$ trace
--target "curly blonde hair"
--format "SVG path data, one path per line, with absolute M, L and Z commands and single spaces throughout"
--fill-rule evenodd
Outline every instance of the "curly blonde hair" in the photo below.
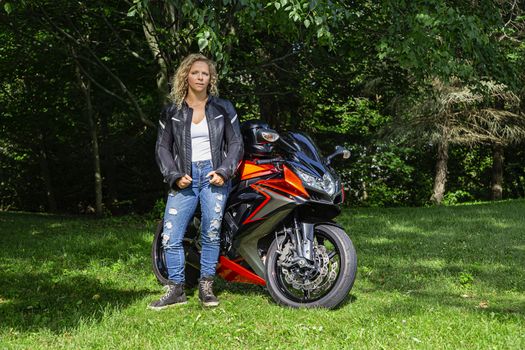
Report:
M 202 54 L 190 54 L 183 59 L 172 79 L 172 89 L 169 96 L 170 100 L 176 104 L 180 109 L 188 91 L 188 83 L 187 78 L 192 65 L 197 61 L 201 61 L 207 63 L 210 71 L 210 82 L 208 88 L 208 94 L 216 96 L 218 95 L 218 76 L 215 63 Z

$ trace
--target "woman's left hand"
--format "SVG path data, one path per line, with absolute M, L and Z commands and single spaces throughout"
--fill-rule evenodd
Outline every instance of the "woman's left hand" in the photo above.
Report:
M 224 185 L 224 181 L 223 177 L 214 171 L 212 171 L 207 174 L 207 177 L 210 177 L 210 183 L 217 186 L 222 186 Z

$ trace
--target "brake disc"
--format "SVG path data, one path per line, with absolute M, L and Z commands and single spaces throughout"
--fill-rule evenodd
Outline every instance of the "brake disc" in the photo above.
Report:
M 315 278 L 312 279 L 307 277 L 308 273 L 303 273 L 287 267 L 293 265 L 293 245 L 289 242 L 281 249 L 281 254 L 279 258 L 279 264 L 284 275 L 285 281 L 289 284 L 291 284 L 294 289 L 306 291 L 316 291 L 324 289 L 332 283 L 336 279 L 338 263 L 334 262 L 330 265 L 330 260 L 325 246 L 316 244 L 314 248 L 316 264 L 313 264 L 318 267 L 311 268 L 309 272 L 314 272 Z M 315 269 L 315 271 L 311 271 L 311 269 Z

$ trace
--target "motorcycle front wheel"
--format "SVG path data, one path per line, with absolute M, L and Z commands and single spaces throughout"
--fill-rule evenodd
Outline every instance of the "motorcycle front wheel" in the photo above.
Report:
M 292 263 L 295 249 L 292 242 L 286 237 L 281 236 L 274 240 L 268 250 L 266 258 L 266 275 L 267 289 L 274 300 L 279 304 L 296 308 L 314 308 L 318 307 L 332 309 L 337 307 L 344 301 L 352 287 L 355 279 L 357 268 L 357 256 L 352 242 L 344 230 L 335 225 L 325 224 L 315 225 L 314 238 L 315 263 L 304 266 Z

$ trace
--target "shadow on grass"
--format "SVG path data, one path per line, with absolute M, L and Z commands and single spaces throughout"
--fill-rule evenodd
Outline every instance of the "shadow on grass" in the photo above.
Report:
M 228 293 L 237 295 L 250 297 L 251 296 L 259 296 L 265 298 L 268 302 L 275 303 L 267 291 L 265 287 L 247 283 L 229 282 L 219 277 L 215 277 L 214 292 L 220 300 L 222 293 Z M 198 285 L 190 287 L 186 286 L 186 295 L 198 295 Z
M 146 227 L 143 223 L 128 221 L 124 218 L 96 220 L 87 218 L 19 213 L 0 213 L 0 286 L 0 332 L 13 330 L 25 332 L 44 329 L 60 333 L 76 327 L 84 322 L 98 322 L 106 315 L 128 306 L 138 299 L 163 294 L 162 286 L 146 288 L 149 283 L 144 277 L 151 273 L 150 249 L 155 223 Z M 246 296 L 262 296 L 273 304 L 273 300 L 264 287 L 238 283 L 231 283 L 218 279 L 216 284 L 218 296 L 224 292 Z M 136 288 L 135 282 L 126 281 L 127 277 L 134 277 L 134 271 L 141 275 L 135 280 L 145 288 Z M 187 289 L 187 294 L 195 294 L 196 288 Z
M 233 294 L 247 296 L 261 296 L 265 298 L 268 302 L 272 304 L 276 304 L 275 300 L 271 296 L 268 291 L 266 287 L 257 285 L 243 283 L 239 283 L 227 282 L 218 278 L 216 285 L 217 289 L 217 295 L 219 296 L 223 291 L 227 291 Z M 355 295 L 350 292 L 336 309 L 342 308 L 349 304 L 353 303 L 358 299 Z M 191 293 L 192 292 L 196 289 L 192 289 Z
M 135 286 L 129 279 L 134 275 L 134 270 L 143 275 L 144 266 L 149 266 L 149 253 L 150 243 L 144 239 L 144 227 L 139 223 L 123 219 L 119 221 L 111 219 L 95 220 L 85 218 L 19 213 L 0 213 L 0 316 L 0 331 L 30 331 L 45 329 L 58 333 L 74 328 L 84 322 L 99 322 L 104 315 L 128 306 L 136 300 L 151 294 L 151 290 Z
M 53 282 L 56 276 L 45 274 L 25 274 L 21 275 L 6 273 L 0 273 L 0 282 L 2 286 L 2 302 L 0 306 L 0 317 L 2 321 L 0 327 L 8 330 L 27 331 L 39 329 L 45 329 L 59 333 L 74 328 L 81 322 L 98 322 L 106 314 L 127 306 L 135 300 L 150 294 L 150 290 L 124 290 L 111 287 L 92 277 L 80 276 L 72 276 Z

